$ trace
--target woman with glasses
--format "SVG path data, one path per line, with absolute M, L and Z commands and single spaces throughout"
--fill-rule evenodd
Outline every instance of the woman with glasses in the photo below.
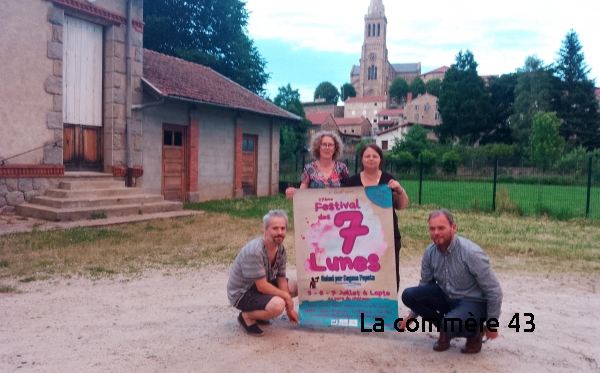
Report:
M 345 180 L 341 186 L 345 187 L 387 185 L 392 191 L 392 200 L 394 209 L 393 214 L 395 252 L 396 274 L 397 286 L 399 290 L 399 254 L 401 247 L 401 237 L 398 225 L 398 219 L 395 210 L 402 210 L 407 207 L 409 201 L 406 192 L 399 182 L 389 173 L 382 171 L 383 161 L 383 153 L 380 147 L 374 143 L 369 143 L 359 152 L 359 156 L 362 166 L 362 171 Z
M 311 138 L 310 147 L 311 155 L 317 160 L 306 165 L 303 170 L 301 177 L 300 189 L 317 188 L 336 188 L 341 186 L 341 181 L 349 176 L 346 165 L 336 160 L 340 155 L 342 150 L 343 144 L 340 138 L 336 133 L 329 131 L 322 131 L 317 133 Z M 292 201 L 295 193 L 295 188 L 290 187 L 286 189 L 286 197 Z

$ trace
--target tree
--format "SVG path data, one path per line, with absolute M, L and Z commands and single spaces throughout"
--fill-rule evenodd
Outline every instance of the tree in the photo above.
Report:
M 294 90 L 289 83 L 287 86 L 278 88 L 278 93 L 272 102 L 279 107 L 303 118 L 301 123 L 293 123 L 286 122 L 281 126 L 280 147 L 280 155 L 281 159 L 288 159 L 292 155 L 297 156 L 303 152 L 306 141 L 306 135 L 310 126 L 310 122 L 305 117 L 305 112 L 300 100 L 300 95 L 298 89 Z
M 588 78 L 590 70 L 586 64 L 581 44 L 575 31 L 569 30 L 563 42 L 556 61 L 556 75 L 560 80 L 563 94 L 560 101 L 560 107 L 558 111 L 558 117 L 563 121 L 560 130 L 561 134 L 576 145 L 582 145 L 589 149 L 600 148 L 600 118 L 598 102 L 595 96 L 594 82 Z
M 531 157 L 543 170 L 547 170 L 549 166 L 555 162 L 562 155 L 564 147 L 564 140 L 559 133 L 559 128 L 561 123 L 554 112 L 550 113 L 538 112 L 533 119 L 532 132 L 530 139 L 531 147 L 530 146 Z
M 144 47 L 209 67 L 257 94 L 263 94 L 265 85 L 269 78 L 269 74 L 265 72 L 266 63 L 247 34 L 248 13 L 245 7 L 245 2 L 237 0 L 144 0 Z
M 424 127 L 420 125 L 416 124 L 410 128 L 404 137 L 401 141 L 396 141 L 392 149 L 393 154 L 397 154 L 403 151 L 407 151 L 411 153 L 414 158 L 418 158 L 421 153 L 429 148 L 429 142 L 427 138 L 428 131 Z
M 513 143 L 512 132 L 510 126 L 510 116 L 513 114 L 514 94 L 517 82 L 517 73 L 504 74 L 499 77 L 492 77 L 489 82 L 488 91 L 490 95 L 490 101 L 492 108 L 491 116 L 490 120 L 493 125 L 494 129 L 485 135 L 480 142 L 480 145 L 492 143 L 502 143 L 509 144 Z
M 441 80 L 437 78 L 429 80 L 425 83 L 426 91 L 426 92 L 434 96 L 439 97 L 440 93 L 441 85 Z
M 443 154 L 442 159 L 442 169 L 444 173 L 448 175 L 451 174 L 456 174 L 458 170 L 458 167 L 460 163 L 460 155 L 455 151 L 451 150 Z
M 367 144 L 374 143 L 374 140 L 372 139 L 363 139 L 365 140 L 361 140 L 356 146 L 356 154 L 359 155 L 362 150 Z
M 451 141 L 456 137 L 460 138 L 461 143 L 472 145 L 485 134 L 493 130 L 493 125 L 490 119 L 491 106 L 489 95 L 486 91 L 484 83 L 477 73 L 477 64 L 472 53 L 468 50 L 463 54 L 462 50 L 456 55 L 456 61 L 446 73 L 442 83 L 438 106 L 442 121 L 434 130 L 442 142 Z
M 409 86 L 406 80 L 401 77 L 396 77 L 393 81 L 389 89 L 389 96 L 393 99 L 395 99 L 398 104 L 402 104 L 406 99 L 407 94 L 410 90 Z
M 412 93 L 413 97 L 416 97 L 426 92 L 426 86 L 422 79 L 420 77 L 416 77 L 411 81 L 410 86 L 410 92 Z
M 356 97 L 357 95 L 356 91 L 353 85 L 349 83 L 344 83 L 340 88 L 341 95 L 341 99 L 344 103 L 348 97 Z
M 319 84 L 315 90 L 314 95 L 315 100 L 319 98 L 324 98 L 326 102 L 331 102 L 337 104 L 340 95 L 338 89 L 331 83 L 326 81 Z
M 556 111 L 558 103 L 560 99 L 560 89 L 558 85 L 558 81 L 554 76 L 551 67 L 544 65 L 543 61 L 535 55 L 527 57 L 523 67 L 517 70 L 517 82 L 514 92 L 514 103 L 510 120 L 510 126 L 514 139 L 518 144 L 522 152 L 527 148 L 531 134 L 533 117 L 539 112 L 545 112 Z

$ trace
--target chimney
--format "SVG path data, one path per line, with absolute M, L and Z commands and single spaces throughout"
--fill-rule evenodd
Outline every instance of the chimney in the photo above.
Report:
M 409 92 L 407 95 L 407 103 L 410 103 L 412 100 L 412 92 Z

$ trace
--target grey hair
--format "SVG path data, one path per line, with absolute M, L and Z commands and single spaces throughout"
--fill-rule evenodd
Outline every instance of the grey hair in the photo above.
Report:
M 332 131 L 321 131 L 314 134 L 311 139 L 309 148 L 312 156 L 318 160 L 320 157 L 320 149 L 322 138 L 325 136 L 331 137 L 334 141 L 335 145 L 335 151 L 332 158 L 333 160 L 337 159 L 341 155 L 343 148 L 343 143 L 339 135 Z
M 439 215 L 444 215 L 447 219 L 450 224 L 451 225 L 455 224 L 454 218 L 451 212 L 446 209 L 437 209 L 439 210 L 435 210 L 430 213 L 428 221 L 435 217 Z
M 271 222 L 272 217 L 280 217 L 284 218 L 286 223 L 286 228 L 288 224 L 288 218 L 287 213 L 283 210 L 270 210 L 263 218 L 263 222 L 264 228 L 268 228 Z

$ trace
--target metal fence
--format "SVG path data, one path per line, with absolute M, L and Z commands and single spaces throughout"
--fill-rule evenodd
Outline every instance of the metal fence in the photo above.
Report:
M 385 169 L 396 177 L 406 190 L 412 204 L 437 206 L 456 210 L 506 211 L 514 214 L 531 215 L 546 215 L 563 220 L 580 217 L 600 220 L 600 157 L 590 157 L 584 160 L 565 162 L 548 170 L 541 169 L 526 159 L 514 157 L 498 157 L 489 159 L 463 159 L 455 172 L 444 173 L 441 160 L 427 166 L 420 158 L 409 168 L 400 168 L 390 163 L 386 164 Z M 288 186 L 298 186 L 303 165 L 313 160 L 306 156 L 295 159 L 281 160 L 280 169 L 280 192 Z M 340 158 L 347 166 L 351 174 L 359 172 L 358 158 L 352 154 Z

